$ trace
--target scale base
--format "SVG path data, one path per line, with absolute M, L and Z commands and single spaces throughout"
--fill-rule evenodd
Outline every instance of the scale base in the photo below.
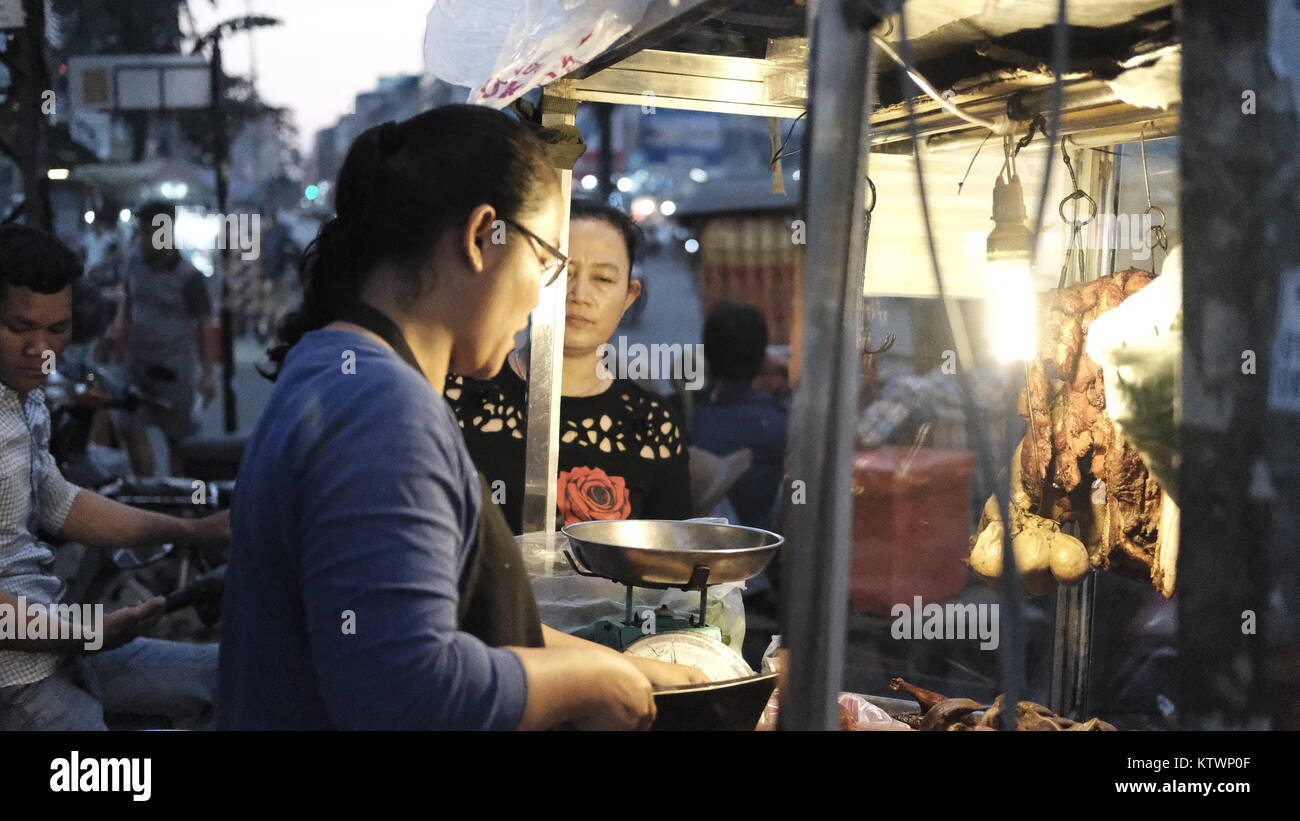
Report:
M 590 628 L 591 635 L 586 638 L 621 652 L 636 641 L 654 633 L 685 632 L 699 633 L 722 643 L 722 631 L 714 625 L 695 626 L 689 619 L 667 618 L 660 617 L 656 620 L 655 629 L 651 632 L 644 631 L 641 625 L 627 625 L 623 623 L 607 620 L 598 622 Z

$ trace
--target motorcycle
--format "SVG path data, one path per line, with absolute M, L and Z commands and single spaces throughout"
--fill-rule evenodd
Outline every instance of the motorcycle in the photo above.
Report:
M 204 472 L 193 477 L 131 477 L 123 454 L 115 462 L 90 443 L 96 415 L 103 411 L 133 411 L 144 403 L 166 410 L 170 404 L 133 386 L 121 384 L 102 369 L 89 363 L 51 374 L 45 390 L 51 413 L 50 452 L 68 480 L 123 504 L 185 518 L 206 516 L 229 508 L 242 440 L 224 440 L 224 447 L 214 447 L 208 438 L 182 443 L 181 461 Z M 103 551 L 68 541 L 58 549 L 55 572 L 68 583 L 64 601 L 101 602 L 112 609 L 157 595 L 172 594 L 166 617 L 154 635 L 163 638 L 191 641 L 213 640 L 219 622 L 223 557 L 168 544 Z M 190 607 L 194 615 L 183 618 L 171 616 Z

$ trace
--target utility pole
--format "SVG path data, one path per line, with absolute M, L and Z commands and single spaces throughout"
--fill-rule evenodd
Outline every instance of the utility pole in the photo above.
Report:
M 212 51 L 210 66 L 211 114 L 214 137 L 214 165 L 218 212 L 224 224 L 228 201 L 227 163 L 228 159 L 228 143 L 221 85 L 222 72 L 221 27 L 211 33 Z M 220 243 L 215 256 L 217 272 L 220 278 L 221 298 L 220 317 L 221 331 L 222 387 L 224 425 L 226 433 L 233 433 L 238 429 L 237 410 L 233 386 L 234 368 L 231 298 L 228 274 L 228 243 Z
M 21 55 L 22 78 L 15 78 L 19 87 L 21 115 L 20 139 L 24 185 L 24 208 L 27 225 L 52 233 L 53 217 L 48 195 L 48 142 L 46 138 L 47 125 L 43 108 L 43 93 L 51 88 L 45 58 L 45 0 L 23 0 L 25 24 Z
M 210 78 L 210 109 L 214 140 L 213 155 L 218 211 L 224 220 L 227 215 L 228 201 L 228 166 L 229 138 L 222 96 L 222 36 L 229 32 L 250 31 L 255 28 L 279 25 L 281 20 L 264 16 L 251 15 L 241 18 L 233 18 L 214 27 L 211 32 L 199 38 L 195 51 L 200 50 L 205 42 L 211 42 L 212 54 L 209 62 Z M 221 280 L 221 313 L 222 385 L 224 426 L 227 433 L 233 433 L 238 429 L 237 412 L 233 383 L 235 366 L 233 348 L 231 295 L 227 273 L 229 248 L 221 248 L 216 255 L 216 268 Z
M 597 189 L 601 202 L 607 203 L 614 190 L 613 175 L 613 136 L 612 119 L 613 103 L 594 103 L 600 139 L 600 148 L 598 154 Z

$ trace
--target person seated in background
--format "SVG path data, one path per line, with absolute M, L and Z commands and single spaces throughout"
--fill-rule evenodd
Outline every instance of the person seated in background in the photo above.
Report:
M 631 218 L 609 206 L 576 199 L 571 206 L 564 353 L 560 404 L 557 515 L 559 525 L 591 520 L 652 519 L 686 519 L 692 515 L 689 457 L 674 413 L 663 397 L 602 368 L 601 346 L 610 341 L 625 313 L 641 295 L 642 283 L 631 275 L 643 238 Z M 501 507 L 513 532 L 521 534 L 527 419 L 527 355 L 516 349 L 496 376 L 484 382 L 449 374 L 445 395 L 457 416 L 474 463 L 492 487 L 505 487 Z
M 784 407 L 788 410 L 792 395 L 789 376 L 789 346 L 769 346 L 760 368 L 760 372 L 754 383 L 755 388 L 774 397 Z
M 176 541 L 202 547 L 223 545 L 229 538 L 229 515 L 224 513 L 202 519 L 184 519 L 135 509 L 73 485 L 62 476 L 49 451 L 50 419 L 42 390 L 49 367 L 61 355 L 71 336 L 73 283 L 81 276 L 81 264 L 72 252 L 44 233 L 24 226 L 0 225 L 0 479 L 0 621 L 9 625 L 0 635 L 0 730 L 104 730 L 104 711 L 200 720 L 216 700 L 217 645 L 187 644 L 140 638 L 161 617 L 165 601 L 161 596 L 106 615 L 96 643 L 68 638 L 53 620 L 67 616 L 48 607 L 60 601 L 67 586 L 52 572 L 53 550 L 37 533 L 47 532 L 96 547 L 122 548 Z M 22 632 L 15 629 L 18 619 L 27 619 Z
M 755 387 L 767 350 L 767 326 L 762 314 L 753 306 L 721 302 L 709 313 L 704 326 L 704 355 L 711 382 L 693 404 L 692 437 L 694 445 L 717 455 L 725 456 L 741 449 L 749 449 L 753 455 L 753 462 L 728 492 L 728 498 L 740 524 L 768 529 L 773 526 L 782 478 L 786 443 L 787 411 L 784 405 L 769 393 Z

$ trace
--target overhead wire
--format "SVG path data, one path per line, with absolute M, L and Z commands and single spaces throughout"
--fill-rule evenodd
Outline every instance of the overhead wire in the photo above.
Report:
M 1051 92 L 1051 105 L 1048 113 L 1046 134 L 1047 153 L 1044 165 L 1043 181 L 1039 193 L 1039 200 L 1032 232 L 1031 262 L 1030 266 L 1031 272 L 1037 260 L 1040 234 L 1047 209 L 1048 193 L 1059 130 L 1064 99 L 1063 81 L 1069 44 L 1069 33 L 1067 13 L 1067 0 L 1058 0 L 1058 18 L 1053 30 L 1052 62 L 1053 80 Z
M 899 54 L 880 34 L 873 34 L 872 38 L 877 47 L 894 61 L 918 87 L 930 97 L 945 111 L 973 125 L 984 128 L 999 134 L 1007 133 L 1015 126 L 1009 117 L 1004 116 L 995 121 L 987 120 L 966 112 L 945 97 L 912 65 L 912 61 Z M 910 43 L 903 48 L 910 50 Z M 902 35 L 902 27 L 900 23 L 900 39 Z
M 1000 510 L 1009 511 L 1009 488 L 1003 489 L 997 480 L 1000 472 L 994 468 L 1005 463 L 1001 458 L 994 462 L 992 446 L 967 376 L 974 363 L 969 337 L 959 309 L 945 291 L 926 190 L 919 129 L 913 96 L 904 92 L 908 129 L 912 144 L 919 199 L 937 295 L 944 305 L 958 360 L 958 367 L 955 374 L 976 453 L 981 497 L 994 496 Z M 1000 655 L 1001 675 L 1005 699 L 1012 704 L 1019 699 L 1025 681 L 1023 623 L 1018 586 L 1019 574 L 1015 562 L 1004 559 L 999 594 L 1008 617 L 1003 651 Z M 1053 40 L 1053 68 L 1054 78 L 1051 115 L 1047 123 L 1049 153 L 1033 233 L 1031 260 L 1035 257 L 1046 205 L 1046 195 L 1063 100 L 1062 79 L 1068 43 L 1066 0 L 1058 0 L 1058 13 Z M 909 67 L 912 63 L 904 11 L 898 14 L 901 56 L 878 37 L 874 41 L 898 64 L 900 73 L 916 82 L 918 78 Z M 1002 541 L 1002 556 L 1011 557 L 1009 532 L 1004 530 Z M 939 98 L 932 88 L 916 83 L 931 96 Z M 979 122 L 974 124 L 997 131 L 993 123 Z M 1016 717 L 1008 715 L 1011 730 L 1015 727 Z M 966 120 L 964 114 L 944 108 Z M 1009 128 L 1001 132 L 1005 136 L 1011 132 Z
M 769 171 L 773 168 L 779 160 L 785 159 L 799 154 L 802 149 L 797 149 L 788 153 L 784 151 L 785 147 L 791 138 L 795 125 L 808 113 L 806 109 L 794 119 L 789 127 L 784 138 L 772 156 L 769 162 Z

